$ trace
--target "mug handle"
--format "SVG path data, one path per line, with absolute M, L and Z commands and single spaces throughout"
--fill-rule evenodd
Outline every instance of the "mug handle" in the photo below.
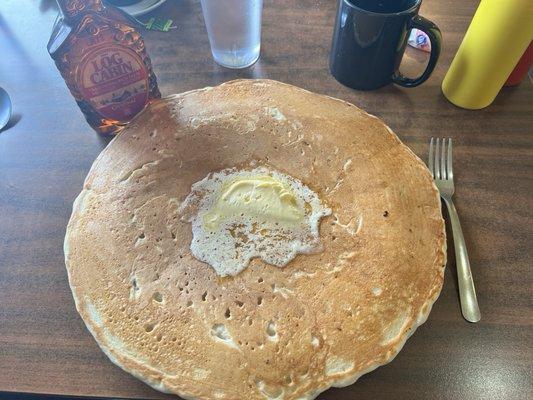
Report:
M 403 76 L 399 71 L 395 72 L 392 78 L 392 81 L 397 84 L 404 87 L 415 87 L 421 84 L 429 78 L 435 67 L 441 52 L 442 37 L 439 28 L 431 21 L 419 15 L 415 15 L 411 20 L 408 29 L 419 29 L 427 34 L 431 43 L 431 51 L 428 63 L 424 72 L 419 77 L 414 79 Z

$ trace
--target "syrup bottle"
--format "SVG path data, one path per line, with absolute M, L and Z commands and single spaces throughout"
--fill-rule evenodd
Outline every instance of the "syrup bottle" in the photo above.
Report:
M 161 97 L 148 55 L 142 37 L 135 27 L 137 23 L 118 8 L 105 6 L 101 0 L 56 0 L 62 13 L 56 21 L 47 48 L 56 65 L 89 124 L 100 134 L 113 134 L 118 132 L 137 114 L 141 111 L 153 100 Z

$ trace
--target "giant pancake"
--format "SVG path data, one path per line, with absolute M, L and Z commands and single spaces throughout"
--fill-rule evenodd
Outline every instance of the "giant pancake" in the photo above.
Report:
M 270 80 L 240 80 L 164 98 L 150 106 L 108 145 L 93 164 L 74 206 L 65 240 L 65 255 L 70 284 L 78 312 L 103 351 L 117 365 L 158 390 L 177 394 L 187 399 L 275 399 L 294 400 L 312 399 L 330 387 L 352 385 L 360 376 L 393 359 L 416 328 L 425 321 L 442 287 L 445 259 L 445 234 L 438 193 L 425 166 L 382 121 L 345 102 Z

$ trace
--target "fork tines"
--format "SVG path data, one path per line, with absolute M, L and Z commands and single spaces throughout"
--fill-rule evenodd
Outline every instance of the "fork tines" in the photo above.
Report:
M 452 138 L 430 138 L 429 158 L 428 167 L 432 175 L 435 180 L 453 180 L 452 155 Z

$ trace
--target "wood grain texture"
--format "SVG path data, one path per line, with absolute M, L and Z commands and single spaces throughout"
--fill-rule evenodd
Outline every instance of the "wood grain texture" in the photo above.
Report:
M 461 318 L 452 251 L 442 293 L 428 320 L 407 343 L 394 362 L 362 377 L 353 387 L 330 390 L 318 397 L 322 400 L 383 399 L 533 399 L 533 298 L 532 246 L 533 230 L 533 88 L 530 82 L 503 90 L 491 106 L 478 112 L 459 109 L 447 102 L 440 92 L 440 84 L 479 1 L 425 0 L 420 13 L 438 24 L 443 32 L 444 50 L 434 74 L 425 84 L 412 90 L 391 86 L 372 92 L 359 92 L 341 86 L 328 74 L 327 62 L 336 5 L 334 0 L 265 0 L 261 59 L 254 67 L 239 72 L 218 67 L 212 60 L 198 0 L 170 0 L 154 14 L 173 18 L 179 29 L 168 33 L 146 32 L 144 36 L 163 94 L 177 93 L 237 78 L 271 78 L 347 100 L 383 119 L 416 153 L 425 159 L 430 136 L 446 136 L 455 139 L 456 201 L 468 245 L 483 321 L 471 325 Z M 77 314 L 67 281 L 62 248 L 64 233 L 74 199 L 94 158 L 108 142 L 89 129 L 45 49 L 56 12 L 53 0 L 4 0 L 0 1 L 0 85 L 10 93 L 15 107 L 15 125 L 0 134 L 0 391 L 153 399 L 174 398 L 154 391 L 110 363 L 97 346 Z M 417 55 L 408 60 L 416 67 Z

